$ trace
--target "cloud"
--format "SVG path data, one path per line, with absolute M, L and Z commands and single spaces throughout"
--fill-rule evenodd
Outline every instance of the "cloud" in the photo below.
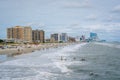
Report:
M 77 23 L 73 24 L 69 25 L 72 27 L 80 26 L 79 25 L 78 23 Z
M 69 25 L 65 28 L 76 29 L 80 27 L 80 24 L 78 23 L 74 23 Z
M 46 24 L 40 23 L 30 22 L 32 23 L 27 23 L 26 26 L 30 26 L 35 29 L 42 29 L 46 26 L 44 25 Z
M 87 32 L 94 31 L 100 31 L 105 32 L 103 31 L 107 32 L 116 31 L 120 31 L 120 23 L 98 23 L 94 24 L 85 24 L 87 25 L 77 24 L 75 27 L 73 23 L 73 26 L 71 26 L 72 24 L 67 28 L 71 28 L 72 30 L 79 31 L 79 30 L 84 31 L 89 31 Z
M 112 11 L 113 12 L 120 12 L 120 5 L 118 5 L 114 7 Z
M 82 2 L 76 2 L 78 1 L 74 2 L 76 1 L 64 3 L 64 7 L 67 8 L 90 8 L 91 6 L 90 2 L 89 1 L 91 0 L 85 0 Z
M 97 18 L 97 16 L 95 15 L 90 15 L 85 18 L 88 20 L 96 20 Z
M 91 30 L 92 31 L 102 31 L 105 32 L 103 31 L 111 33 L 113 31 L 120 31 L 120 23 L 105 23 L 107 24 L 103 23 L 105 24 L 95 24 L 86 26 L 86 28 Z
M 80 29 L 85 30 L 96 30 L 101 29 L 101 26 L 103 25 L 97 24 L 93 24 L 83 25 L 77 24 L 75 27 L 74 24 L 71 24 L 68 28 L 79 30 L 82 30 Z
M 111 22 L 120 22 L 120 17 L 118 17 L 119 15 L 120 14 L 116 15 L 110 15 L 108 16 L 106 21 Z
M 53 25 L 55 26 L 46 26 L 46 31 L 50 33 L 58 33 L 71 31 L 71 29 L 66 27 L 67 26 L 59 26 Z

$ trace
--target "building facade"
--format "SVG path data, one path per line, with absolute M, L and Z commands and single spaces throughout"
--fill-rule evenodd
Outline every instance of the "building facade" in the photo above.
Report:
M 24 41 L 28 42 L 32 42 L 32 28 L 30 27 L 24 27 Z
M 68 38 L 67 33 L 61 33 L 60 36 L 60 41 L 65 42 L 69 41 L 68 40 Z
M 13 39 L 13 28 L 7 28 L 7 39 Z
M 51 38 L 50 42 L 59 42 L 60 40 L 60 35 L 57 33 L 53 33 L 55 34 L 51 34 Z
M 75 38 L 73 37 L 69 37 L 68 40 L 70 42 L 76 42 Z
M 14 42 L 25 42 L 23 41 L 27 42 L 31 42 L 32 40 L 32 35 L 31 37 L 32 31 L 31 27 L 26 27 L 18 26 L 14 26 L 16 27 L 8 28 L 7 29 L 7 39 L 12 39 L 16 41 Z
M 97 40 L 98 38 L 97 33 L 95 33 L 91 32 L 90 35 L 90 39 L 93 40 Z
M 32 41 L 35 42 L 39 42 L 44 43 L 45 39 L 45 32 L 42 30 L 32 30 Z

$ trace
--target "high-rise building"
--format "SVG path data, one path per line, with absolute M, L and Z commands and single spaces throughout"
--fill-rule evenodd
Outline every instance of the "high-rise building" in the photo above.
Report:
M 98 38 L 97 33 L 95 33 L 91 32 L 90 35 L 90 39 L 93 40 L 97 40 Z
M 13 39 L 13 28 L 7 28 L 7 38 L 9 39 Z
M 22 42 L 20 41 L 25 42 L 23 41 L 27 42 L 25 41 L 30 42 L 32 41 L 32 35 L 31 37 L 32 32 L 31 34 L 32 30 L 31 27 L 26 27 L 18 26 L 14 26 L 16 27 L 8 28 L 7 31 L 7 38 L 9 39 L 13 39 L 17 42 Z
M 8 28 L 7 31 L 7 38 L 9 39 L 20 40 L 24 40 L 24 28 L 19 26 L 14 26 L 16 27 Z
M 60 40 L 60 35 L 57 33 L 53 33 L 55 34 L 51 34 L 51 40 L 49 41 L 54 42 L 59 42 Z
M 69 41 L 68 40 L 68 38 L 67 33 L 61 33 L 60 36 L 60 41 L 65 42 Z
M 32 42 L 32 28 L 30 27 L 24 27 L 24 41 L 29 42 L 27 41 Z
M 43 30 L 32 30 L 32 38 L 33 42 L 39 42 L 43 43 L 45 40 L 45 34 Z

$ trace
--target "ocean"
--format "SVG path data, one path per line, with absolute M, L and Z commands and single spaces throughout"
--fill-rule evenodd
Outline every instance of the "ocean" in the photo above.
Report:
M 89 43 L 85 43 L 69 45 L 64 47 L 54 48 L 38 51 L 32 52 L 34 53 L 25 54 L 10 58 L 3 55 L 1 55 L 0 60 L 0 80 L 120 80 L 120 43 L 104 43 L 96 42 L 93 42 Z

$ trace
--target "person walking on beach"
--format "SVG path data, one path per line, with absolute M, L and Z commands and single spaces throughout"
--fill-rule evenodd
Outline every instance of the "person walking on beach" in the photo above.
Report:
M 20 52 L 20 49 L 18 47 L 18 52 Z

